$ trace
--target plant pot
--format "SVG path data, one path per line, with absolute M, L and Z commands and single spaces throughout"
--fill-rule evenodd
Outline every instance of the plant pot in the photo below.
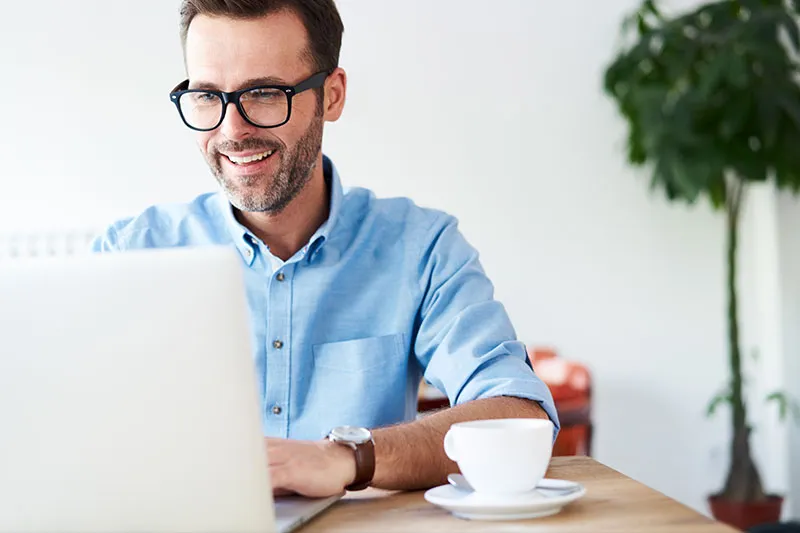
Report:
M 718 495 L 711 495 L 708 499 L 712 514 L 715 519 L 744 531 L 754 526 L 771 523 L 776 523 L 780 520 L 783 498 L 776 495 L 768 495 L 768 499 L 763 502 L 740 502 L 728 500 Z

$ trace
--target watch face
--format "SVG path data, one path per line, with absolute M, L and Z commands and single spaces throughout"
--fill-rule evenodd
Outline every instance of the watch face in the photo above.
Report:
M 369 441 L 371 438 L 371 433 L 365 428 L 345 426 L 335 428 L 331 431 L 331 435 L 337 440 L 342 440 L 355 443 L 357 444 Z

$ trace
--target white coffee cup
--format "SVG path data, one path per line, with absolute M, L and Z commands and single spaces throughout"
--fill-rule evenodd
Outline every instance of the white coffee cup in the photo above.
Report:
M 554 426 L 551 421 L 538 419 L 498 419 L 466 422 L 453 424 L 444 438 L 444 447 L 446 455 L 457 464 L 462 474 L 478 493 L 504 495 L 532 491 L 545 475 L 552 455 Z

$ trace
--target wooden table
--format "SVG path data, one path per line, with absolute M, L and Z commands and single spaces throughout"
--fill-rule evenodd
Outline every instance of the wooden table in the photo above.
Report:
M 730 533 L 737 531 L 710 519 L 648 487 L 637 482 L 587 457 L 554 457 L 546 477 L 572 480 L 584 484 L 588 493 L 579 500 L 568 505 L 558 515 L 537 519 L 511 522 L 497 521 L 469 521 L 455 518 L 446 511 L 425 501 L 422 492 L 398 493 L 370 489 L 360 493 L 352 493 L 329 510 L 305 526 L 300 533 L 330 532 L 353 533 L 395 532 L 436 533 L 485 531 L 490 532 L 526 532 L 557 533 L 561 532 L 680 533 Z

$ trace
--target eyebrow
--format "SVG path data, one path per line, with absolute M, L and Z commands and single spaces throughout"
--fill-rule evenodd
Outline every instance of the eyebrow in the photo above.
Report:
M 278 77 L 263 77 L 259 78 L 249 79 L 242 83 L 240 87 L 241 89 L 260 86 L 271 85 L 275 85 L 286 86 L 291 85 L 285 80 Z M 188 88 L 194 90 L 212 90 L 217 91 L 222 90 L 215 83 L 203 81 L 191 82 L 190 83 Z

